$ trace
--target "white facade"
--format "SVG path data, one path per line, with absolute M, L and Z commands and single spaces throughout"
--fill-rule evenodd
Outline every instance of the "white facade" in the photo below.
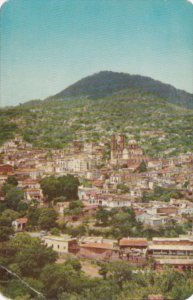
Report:
M 75 237 L 74 239 L 67 235 L 58 236 L 54 236 L 50 235 L 48 236 L 43 236 L 42 239 L 48 247 L 52 247 L 52 249 L 59 253 L 68 253 L 69 251 L 69 242 L 74 240 L 75 241 L 76 241 Z
M 67 158 L 57 159 L 55 169 L 56 173 L 73 172 L 85 172 L 91 169 L 94 165 L 94 164 L 93 160 L 79 157 L 81 158 Z

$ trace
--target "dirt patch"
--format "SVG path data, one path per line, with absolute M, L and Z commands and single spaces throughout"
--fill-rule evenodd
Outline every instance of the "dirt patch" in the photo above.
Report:
M 80 259 L 80 260 L 82 267 L 82 271 L 85 272 L 86 275 L 93 278 L 101 278 L 101 275 L 99 273 L 99 266 L 96 264 L 95 264 L 88 260 L 84 259 Z M 57 263 L 61 264 L 66 262 L 65 261 L 70 257 L 76 257 L 68 254 L 64 254 L 58 258 Z
M 89 277 L 96 278 L 96 277 L 101 278 L 101 275 L 99 275 L 99 266 L 98 266 L 94 264 L 89 261 L 81 261 L 82 269 L 85 273 L 85 274 L 89 276 Z

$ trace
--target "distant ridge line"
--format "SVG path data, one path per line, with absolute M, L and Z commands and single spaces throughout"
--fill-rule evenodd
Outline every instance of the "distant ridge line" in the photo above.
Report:
M 193 94 L 187 92 L 183 90 L 178 89 L 169 84 L 166 84 L 160 81 L 152 79 L 153 78 L 139 75 L 133 75 L 125 73 L 108 71 L 103 71 L 96 73 L 79 80 L 73 84 L 66 88 L 60 92 L 50 97 L 46 98 L 46 100 L 55 99 L 62 99 L 64 100 L 72 98 L 81 97 L 95 99 L 106 97 L 118 92 L 125 90 L 132 92 L 133 90 L 137 90 L 142 93 L 150 93 L 154 94 L 158 97 L 163 98 L 167 100 L 171 103 L 181 105 L 187 108 L 193 108 Z

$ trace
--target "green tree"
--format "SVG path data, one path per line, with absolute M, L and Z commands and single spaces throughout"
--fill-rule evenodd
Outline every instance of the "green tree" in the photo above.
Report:
M 116 261 L 118 262 L 113 262 L 109 264 L 109 271 L 110 275 L 109 275 L 116 284 L 118 284 L 121 289 L 123 288 L 123 283 L 131 280 L 132 278 L 132 270 L 130 265 L 129 264 L 122 261 Z
M 139 172 L 142 173 L 147 171 L 147 166 L 145 162 L 143 161 L 142 161 L 138 169 Z
M 112 216 L 112 222 L 111 220 L 112 226 L 112 234 L 117 238 L 121 238 L 126 236 L 133 235 L 133 232 L 134 228 L 138 226 L 138 223 L 136 222 L 135 215 L 133 210 L 126 208 L 128 209 L 123 209 L 123 210 L 117 213 Z
M 14 176 L 8 176 L 7 181 L 6 179 L 6 183 L 11 185 L 16 186 L 18 185 L 18 181 L 16 177 Z
M 84 206 L 82 202 L 78 200 L 70 202 L 69 207 L 69 213 L 72 215 L 80 215 L 82 213 L 83 209 Z
M 78 178 L 73 176 L 73 175 L 68 174 L 67 176 L 63 176 L 58 178 L 59 181 L 61 185 L 61 191 L 63 197 L 64 195 L 67 199 L 71 200 L 74 199 L 78 199 L 78 190 L 79 182 Z
M 6 219 L 10 221 L 11 222 L 18 218 L 19 217 L 19 213 L 11 209 L 5 209 L 2 214 L 1 216 Z
M 96 214 L 96 218 L 97 222 L 102 223 L 104 225 L 106 225 L 108 223 L 110 215 L 109 211 L 108 211 L 102 207 L 101 207 L 97 210 Z
M 117 189 L 119 189 L 120 190 L 122 194 L 128 193 L 129 191 L 129 189 L 127 185 L 123 184 L 119 184 L 117 185 Z
M 41 210 L 40 208 L 40 213 L 38 223 L 42 230 L 48 230 L 52 228 L 56 227 L 57 214 L 55 210 L 51 208 L 42 208 Z
M 29 227 L 33 227 L 32 228 L 37 226 L 39 221 L 39 217 L 40 215 L 41 209 L 34 207 L 30 207 L 27 214 L 28 222 L 27 226 Z
M 10 246 L 12 250 L 13 252 L 14 250 L 14 261 L 18 266 L 23 276 L 35 277 L 35 278 L 39 275 L 41 271 L 44 266 L 50 263 L 54 263 L 56 261 L 57 257 L 57 253 L 55 252 L 50 248 L 49 248 L 45 245 L 43 243 L 40 239 L 31 237 L 27 234 L 20 233 L 10 241 Z
M 56 236 L 60 236 L 60 230 L 59 229 L 54 227 L 54 229 L 53 227 L 50 231 L 51 234 Z
M 54 177 L 55 176 L 51 176 L 49 177 L 43 178 L 40 183 L 41 184 L 41 188 L 45 197 L 46 197 L 48 201 L 52 201 L 53 199 L 58 197 L 61 196 L 61 186 L 59 181 L 58 178 Z
M 13 187 L 9 189 L 6 194 L 5 198 L 5 202 L 7 206 L 7 208 L 17 211 L 18 209 L 19 204 L 22 199 L 23 199 L 24 195 L 23 191 L 20 189 L 16 187 Z
M 105 263 L 101 263 L 99 271 L 99 274 L 104 278 L 102 279 L 106 279 L 107 278 L 108 270 L 108 265 Z
M 76 272 L 80 272 L 82 267 L 80 262 L 77 258 L 71 257 L 70 257 L 65 261 L 65 265 L 70 265 Z
M 47 177 L 42 179 L 41 182 L 41 187 L 43 191 L 44 196 L 46 197 L 48 201 L 51 201 L 59 197 L 64 197 L 68 200 L 77 199 L 78 197 L 78 190 L 79 182 L 77 178 L 72 175 L 65 175 L 67 176 L 62 176 L 57 178 L 53 176 Z
M 13 230 L 11 222 L 12 221 L 4 216 L 1 216 L 0 219 L 0 242 L 8 241 L 10 237 L 11 234 L 13 234 Z
M 26 202 L 22 201 L 21 200 L 18 204 L 17 210 L 19 211 L 17 212 L 22 212 L 20 213 L 25 212 L 28 210 L 28 204 Z
M 87 230 L 86 226 L 85 226 L 81 224 L 82 225 L 80 225 L 76 227 L 68 227 L 67 230 L 68 234 L 72 236 L 72 237 L 76 237 L 85 235 L 87 231 Z
M 49 299 L 57 299 L 59 295 L 63 293 L 63 292 L 67 292 L 71 293 L 75 292 L 80 288 L 80 284 L 79 283 L 81 279 L 79 272 L 76 272 L 73 267 L 69 264 L 52 264 L 45 266 L 45 267 L 42 272 L 41 277 L 42 281 L 44 285 L 44 292 L 46 295 L 48 300 Z

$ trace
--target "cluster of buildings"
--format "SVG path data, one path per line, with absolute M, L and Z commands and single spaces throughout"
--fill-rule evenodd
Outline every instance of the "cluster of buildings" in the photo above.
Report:
M 40 206 L 44 205 L 46 200 L 41 189 L 40 180 L 47 176 L 59 176 L 71 174 L 79 178 L 82 183 L 79 187 L 78 192 L 79 199 L 83 202 L 86 214 L 100 206 L 108 209 L 126 207 L 132 207 L 135 212 L 136 219 L 144 225 L 153 228 L 173 223 L 182 224 L 188 219 L 193 219 L 193 153 L 188 153 L 166 159 L 160 158 L 155 159 L 147 156 L 137 141 L 132 139 L 127 142 L 125 135 L 121 134 L 117 136 L 113 135 L 111 139 L 100 143 L 90 143 L 83 141 L 75 141 L 67 148 L 58 150 L 39 149 L 26 142 L 19 136 L 5 143 L 0 149 L 0 201 L 6 201 L 1 188 L 11 174 L 18 179 L 18 185 L 24 192 L 24 201 L 29 203 L 36 199 Z M 163 265 L 172 263 L 179 268 L 182 257 L 183 267 L 193 266 L 193 238 L 189 236 L 176 239 L 155 238 L 150 242 L 144 239 L 125 239 L 118 241 L 107 241 L 103 239 L 99 241 L 92 237 L 78 242 L 70 239 L 68 247 L 62 249 L 63 238 L 45 237 L 45 242 L 49 245 L 53 245 L 55 250 L 63 250 L 76 253 L 81 256 L 105 259 L 127 259 L 144 263 L 151 257 L 156 259 L 156 268 L 162 268 Z M 143 198 L 144 193 L 154 192 L 155 187 L 166 189 L 174 189 L 182 193 L 180 199 L 172 198 L 167 202 L 152 198 L 146 203 Z M 25 218 L 21 220 L 16 220 L 14 224 L 16 230 L 23 230 L 27 222 Z M 57 203 L 57 210 L 61 215 L 66 203 Z M 145 171 L 140 171 L 141 163 L 146 165 Z
M 153 217 L 156 217 L 156 209 L 168 206 L 170 212 L 172 208 L 175 215 L 174 206 L 179 208 L 176 211 L 176 216 L 192 213 L 193 185 L 193 154 L 189 153 L 168 159 L 153 159 L 146 156 L 141 148 L 135 140 L 130 140 L 126 146 L 126 140 L 124 135 L 117 136 L 113 135 L 111 141 L 104 143 L 88 143 L 80 141 L 74 141 L 72 145 L 64 150 L 50 150 L 33 148 L 31 144 L 25 142 L 19 137 L 4 144 L 0 149 L 0 185 L 1 187 L 9 175 L 14 175 L 18 178 L 19 185 L 25 192 L 25 200 L 29 202 L 34 199 L 43 204 L 44 198 L 39 182 L 41 178 L 52 175 L 59 176 L 65 175 L 69 173 L 89 182 L 89 187 L 83 186 L 79 187 L 79 198 L 87 205 L 101 205 L 109 208 L 120 207 L 129 207 L 132 205 L 143 213 L 147 213 L 147 209 L 146 204 L 142 203 L 143 193 L 153 191 L 156 186 L 164 188 L 174 188 L 181 191 L 184 195 L 179 204 L 174 198 L 173 203 L 158 203 L 152 199 L 151 205 Z M 146 164 L 147 171 L 139 173 L 138 168 L 142 162 Z M 121 189 L 121 185 L 126 188 L 123 192 Z M 138 217 L 144 220 L 145 216 Z M 3 199 L 2 193 L 0 192 L 1 199 Z
M 172 266 L 176 269 L 181 270 L 193 270 L 193 234 L 181 236 L 177 238 L 153 238 L 150 242 L 145 238 L 125 238 L 118 240 L 112 240 L 101 237 L 82 237 L 78 239 L 65 235 L 58 236 L 46 235 L 42 237 L 42 238 L 46 245 L 51 247 L 61 255 L 69 253 L 84 258 L 105 261 L 109 261 L 122 260 L 127 261 L 136 266 L 145 266 L 150 262 L 156 270 L 162 270 L 166 266 Z
M 40 185 L 40 179 L 49 175 L 60 176 L 70 173 L 79 178 L 80 182 L 85 180 L 90 184 L 80 186 L 78 192 L 79 199 L 87 206 L 103 206 L 108 208 L 131 207 L 135 209 L 137 218 L 140 222 L 154 226 L 158 224 L 163 225 L 173 218 L 177 222 L 183 222 L 183 216 L 193 214 L 193 154 L 189 153 L 167 159 L 153 159 L 146 156 L 141 148 L 135 140 L 130 140 L 126 144 L 126 137 L 122 134 L 118 136 L 113 135 L 110 141 L 106 141 L 106 143 L 89 143 L 81 141 L 74 141 L 70 147 L 60 150 L 53 150 L 33 148 L 31 144 L 25 142 L 22 138 L 18 136 L 13 140 L 7 142 L 0 149 L 0 188 L 10 174 L 17 177 L 19 184 L 18 186 L 24 190 L 24 200 L 28 202 L 36 200 L 43 205 L 44 201 L 44 197 Z M 152 192 L 156 186 L 166 189 L 172 188 L 181 192 L 183 196 L 180 200 L 171 198 L 169 202 L 157 201 L 154 199 L 148 203 L 144 203 L 143 198 L 144 193 Z M 142 162 L 146 164 L 146 172 L 138 172 L 138 169 Z M 3 202 L 3 195 L 0 189 L 0 198 Z

